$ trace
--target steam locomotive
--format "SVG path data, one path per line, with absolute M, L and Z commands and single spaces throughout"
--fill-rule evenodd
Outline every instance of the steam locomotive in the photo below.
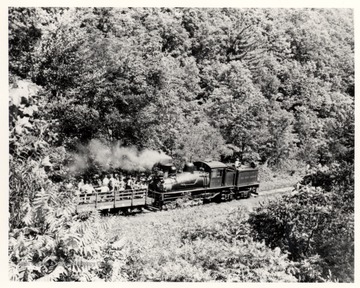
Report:
M 173 203 L 179 199 L 185 199 L 205 202 L 209 202 L 213 201 L 218 202 L 249 197 L 252 193 L 256 194 L 259 186 L 258 175 L 258 169 L 255 167 L 236 167 L 232 165 L 228 165 L 218 161 L 199 161 L 191 163 L 186 163 L 182 172 L 177 172 L 176 167 L 171 163 L 157 163 L 153 169 L 153 177 L 149 184 L 147 189 L 139 189 L 98 193 L 94 195 L 80 195 L 78 207 L 78 211 L 90 209 L 127 209 L 147 207 L 154 207 L 160 209 L 167 207 L 168 204 Z
M 206 201 L 216 201 L 216 202 L 249 197 L 251 193 L 256 193 L 259 186 L 258 177 L 258 169 L 250 167 L 236 168 L 217 161 L 200 161 L 186 164 L 182 173 L 176 173 L 176 168 L 170 164 L 159 164 L 159 172 L 155 175 L 153 180 L 149 185 L 148 195 L 153 199 L 152 205 L 156 207 L 161 207 L 165 204 L 180 198 L 198 199 L 202 199 Z

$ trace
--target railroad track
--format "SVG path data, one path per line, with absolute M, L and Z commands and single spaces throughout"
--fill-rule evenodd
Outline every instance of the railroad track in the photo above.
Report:
M 260 196 L 265 196 L 279 194 L 288 193 L 293 191 L 294 189 L 293 185 L 292 186 L 286 187 L 275 189 L 263 191 L 261 191 L 257 194 Z
M 258 205 L 259 202 L 268 198 L 271 198 L 276 196 L 280 196 L 286 194 L 293 193 L 294 187 L 290 186 L 291 187 L 286 187 L 275 189 L 268 190 L 264 191 L 260 191 L 258 194 L 246 199 L 242 199 L 222 202 L 220 203 L 211 203 L 200 205 L 201 206 L 222 205 L 235 206 L 233 207 L 240 206 L 246 206 L 250 209 Z M 135 215 L 140 213 L 138 212 L 145 213 L 153 213 L 161 210 L 157 209 L 157 208 L 149 207 L 150 208 L 145 208 L 140 211 L 135 210 L 126 215 Z M 163 210 L 163 212 L 168 211 L 173 211 L 177 209 L 184 209 L 189 208 L 195 206 L 189 206 L 187 207 L 181 207 L 170 209 Z

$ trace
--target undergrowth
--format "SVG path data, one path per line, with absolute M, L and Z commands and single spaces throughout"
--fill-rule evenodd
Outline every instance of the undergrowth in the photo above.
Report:
M 124 264 L 118 272 L 124 280 L 131 281 L 184 281 L 188 282 L 209 281 L 252 282 L 293 282 L 297 280 L 291 274 L 292 263 L 287 260 L 287 255 L 280 252 L 280 250 L 267 248 L 265 243 L 253 241 L 249 236 L 249 227 L 246 222 L 248 213 L 244 207 L 235 208 L 228 206 L 211 205 L 210 207 L 192 207 L 170 211 L 159 212 L 132 218 L 122 218 L 117 224 L 117 229 L 111 232 L 112 237 L 119 235 L 126 235 L 124 248 L 122 252 L 122 260 Z M 209 213 L 210 209 L 214 213 Z
M 293 186 L 301 180 L 305 174 L 305 165 L 300 163 L 295 160 L 289 160 L 280 168 L 271 168 L 265 165 L 259 165 L 259 180 L 260 184 L 259 191 L 264 191 L 286 187 Z

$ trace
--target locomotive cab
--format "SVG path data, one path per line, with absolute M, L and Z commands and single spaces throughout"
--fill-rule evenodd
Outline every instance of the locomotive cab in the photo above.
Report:
M 212 188 L 221 187 L 225 185 L 224 181 L 226 177 L 226 171 L 227 165 L 221 162 L 215 161 L 208 161 L 206 162 L 200 161 L 196 162 L 194 162 L 194 164 L 197 168 L 197 170 L 202 170 L 206 172 L 209 176 L 209 186 Z

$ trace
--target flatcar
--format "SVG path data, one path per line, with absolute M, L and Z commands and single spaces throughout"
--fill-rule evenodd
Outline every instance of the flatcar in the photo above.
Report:
M 100 192 L 92 194 L 85 194 L 83 193 L 78 196 L 77 212 L 87 211 L 92 209 L 105 210 L 110 210 L 117 209 L 121 210 L 146 207 L 152 204 L 152 199 L 148 198 L 148 189 L 127 189 L 129 190 L 118 191 Z
M 258 168 L 254 167 L 242 167 L 236 168 L 232 165 L 228 165 L 218 161 L 198 161 L 191 163 L 186 163 L 182 172 L 177 172 L 175 166 L 170 163 L 164 164 L 159 163 L 155 166 L 154 173 L 147 189 L 133 189 L 122 191 L 117 191 L 98 193 L 91 195 L 80 194 L 76 211 L 82 211 L 95 208 L 100 210 L 109 209 L 128 209 L 148 207 L 154 207 L 158 209 L 162 209 L 171 203 L 179 199 L 199 200 L 205 202 L 213 201 L 218 202 L 249 197 L 252 193 L 256 194 L 259 186 L 258 173 Z

